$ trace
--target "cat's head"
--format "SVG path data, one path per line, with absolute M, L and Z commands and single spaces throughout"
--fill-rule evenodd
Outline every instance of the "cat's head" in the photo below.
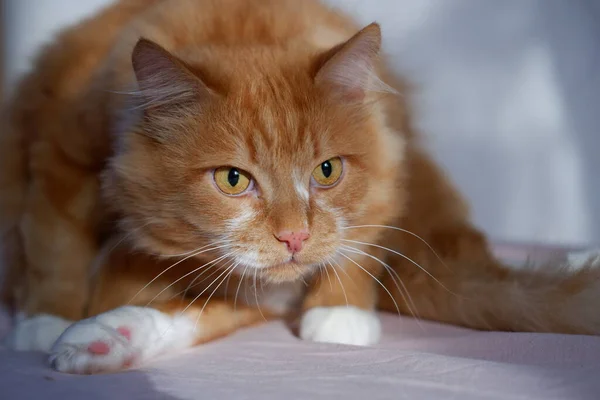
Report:
M 224 267 L 237 266 L 237 270 L 258 269 L 261 275 L 276 280 L 293 279 L 320 266 L 335 263 L 348 238 L 357 238 L 354 226 L 387 223 L 404 199 L 398 189 L 403 149 L 403 137 L 388 126 L 385 107 L 377 90 L 384 86 L 375 73 L 381 40 L 379 26 L 372 24 L 345 42 L 327 51 L 316 54 L 304 49 L 284 49 L 267 53 L 264 49 L 239 50 L 239 54 L 214 52 L 200 60 L 188 55 L 183 61 L 152 42 L 140 40 L 133 51 L 132 62 L 139 87 L 138 120 L 133 130 L 123 135 L 106 174 L 105 191 L 110 202 L 120 213 L 122 227 L 137 246 L 156 254 L 167 255 L 197 251 L 203 256 L 208 254 Z

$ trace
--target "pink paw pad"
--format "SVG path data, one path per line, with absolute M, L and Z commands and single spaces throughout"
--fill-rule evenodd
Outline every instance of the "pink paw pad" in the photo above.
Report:
M 90 353 L 97 355 L 105 355 L 109 353 L 111 349 L 109 345 L 105 342 L 99 341 L 95 341 L 91 343 L 90 343 L 87 349 Z
M 131 368 L 134 364 L 135 360 L 133 356 L 132 357 L 128 357 L 123 363 L 123 368 Z
M 121 326 L 117 328 L 117 332 L 123 336 L 128 340 L 131 340 L 131 329 L 125 326 Z
M 105 355 L 109 354 L 111 350 L 111 346 L 107 343 L 102 341 L 94 341 L 88 345 L 87 350 L 91 353 L 95 355 Z M 125 326 L 121 326 L 116 329 L 119 334 L 129 341 L 131 340 L 131 330 Z

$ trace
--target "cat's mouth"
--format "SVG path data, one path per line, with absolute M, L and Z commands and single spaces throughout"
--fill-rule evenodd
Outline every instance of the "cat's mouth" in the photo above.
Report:
M 299 262 L 295 259 L 294 258 L 290 258 L 290 259 L 281 263 L 272 265 L 267 267 L 268 270 L 280 268 L 302 268 L 305 266 L 304 264 Z
M 312 271 L 311 265 L 304 264 L 292 258 L 288 259 L 290 260 L 281 263 L 268 266 L 262 269 L 263 274 L 267 276 L 271 280 L 280 282 L 296 280 Z
M 254 253 L 238 255 L 237 261 L 242 267 L 236 269 L 242 271 L 248 268 L 257 270 L 258 274 L 270 281 L 277 282 L 288 282 L 302 279 L 316 270 L 317 266 L 321 264 L 318 260 L 313 260 L 309 256 L 307 260 L 301 255 L 295 254 L 273 260 L 261 260 Z

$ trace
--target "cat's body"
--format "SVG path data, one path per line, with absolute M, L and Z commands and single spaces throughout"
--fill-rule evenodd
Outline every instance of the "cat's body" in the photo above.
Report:
M 377 342 L 380 331 L 374 308 L 482 329 L 527 330 L 600 334 L 600 314 L 594 309 L 600 296 L 600 274 L 597 269 L 530 271 L 512 271 L 494 260 L 482 235 L 471 225 L 464 201 L 429 157 L 422 151 L 409 123 L 405 88 L 388 73 L 379 58 L 380 34 L 376 24 L 360 30 L 350 19 L 314 1 L 236 0 L 123 0 L 65 33 L 39 57 L 35 69 L 21 84 L 6 116 L 9 129 L 1 135 L 0 215 L 8 271 L 7 292 L 24 316 L 10 338 L 14 348 L 47 350 L 71 321 L 101 314 L 68 328 L 51 350 L 57 369 L 73 372 L 113 370 L 142 362 L 157 354 L 212 339 L 251 323 L 301 314 L 300 337 L 307 339 L 366 345 Z

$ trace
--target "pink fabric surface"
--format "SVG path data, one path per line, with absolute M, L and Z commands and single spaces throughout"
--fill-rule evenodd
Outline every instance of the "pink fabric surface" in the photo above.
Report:
M 562 399 L 575 400 L 600 399 L 600 338 L 593 336 L 491 332 L 482 332 L 383 314 L 384 336 L 381 344 L 371 347 L 360 347 L 304 342 L 294 337 L 283 323 L 276 322 L 241 331 L 229 337 L 177 354 L 164 357 L 140 369 L 114 374 L 87 376 L 74 376 L 54 372 L 46 365 L 44 355 L 37 353 L 16 353 L 0 348 L 0 398 L 5 399 L 168 399 L 344 399 L 348 400 L 407 399 L 456 399 L 460 400 L 491 399 Z M 10 323 L 6 313 L 0 313 L 0 334 L 8 329 Z M 514 255 L 518 249 L 504 249 Z

